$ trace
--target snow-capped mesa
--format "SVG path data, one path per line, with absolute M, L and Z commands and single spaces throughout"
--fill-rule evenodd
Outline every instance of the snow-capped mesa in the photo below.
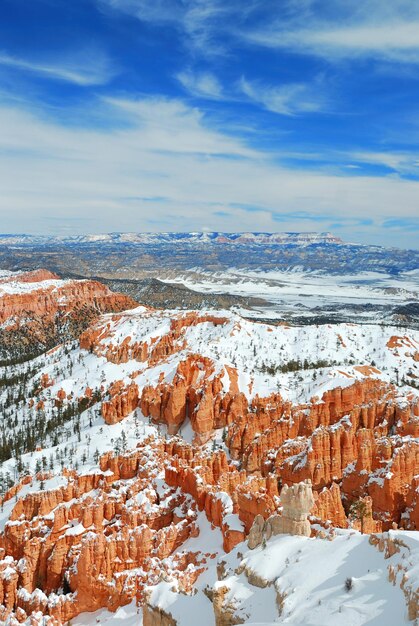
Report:
M 12 272 L 4 271 L 0 273 L 0 355 L 4 363 L 11 362 L 41 353 L 66 339 L 78 336 L 82 330 L 102 312 L 117 311 L 136 306 L 135 301 L 124 295 L 115 293 L 99 282 L 91 280 L 63 280 L 57 275 L 46 270 L 38 270 L 23 272 Z
M 43 236 L 35 236 L 23 234 L 17 235 L 10 235 L 4 234 L 0 235 L 0 245 L 31 245 L 42 244 L 46 245 L 65 244 L 118 243 L 136 243 L 143 244 L 175 242 L 179 244 L 188 243 L 214 243 L 245 244 L 249 243 L 256 244 L 283 244 L 288 243 L 297 245 L 320 244 L 328 243 L 333 244 L 343 243 L 341 239 L 328 232 L 320 233 L 314 232 L 300 233 L 296 232 L 278 233 L 254 233 L 250 232 L 242 233 L 204 232 L 176 233 L 114 233 L 91 235 L 85 235 L 65 237 Z
M 160 310 L 127 302 L 127 310 L 99 315 L 75 337 L 36 356 L 1 367 L 0 405 L 3 431 L 0 443 L 0 487 L 2 495 L 0 522 L 0 619 L 7 625 L 115 624 L 174 625 L 205 624 L 310 624 L 321 626 L 413 623 L 418 618 L 419 480 L 419 331 L 383 325 L 355 324 L 294 325 L 283 322 L 260 323 L 231 310 Z

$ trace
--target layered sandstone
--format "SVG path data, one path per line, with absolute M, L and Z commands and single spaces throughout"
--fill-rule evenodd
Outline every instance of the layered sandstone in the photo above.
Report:
M 62 280 L 57 276 L 45 270 L 34 272 L 20 273 L 0 280 L 0 355 L 5 361 L 32 357 L 39 353 L 55 346 L 62 341 L 75 338 L 102 313 L 130 309 L 136 306 L 136 302 L 127 296 L 111 292 L 105 285 L 93 280 Z
M 139 400 L 138 386 L 133 382 L 126 387 L 125 387 L 122 381 L 117 381 L 110 387 L 109 392 L 110 399 L 102 402 L 101 410 L 104 421 L 108 424 L 115 424 L 123 419 L 137 408 Z
M 125 295 L 112 293 L 105 285 L 93 280 L 62 280 L 56 275 L 45 270 L 40 271 L 19 274 L 13 278 L 14 289 L 7 289 L 11 284 L 11 277 L 0 281 L 0 323 L 5 323 L 9 318 L 17 319 L 22 316 L 34 318 L 53 319 L 58 312 L 64 314 L 77 309 L 92 308 L 98 312 L 119 311 L 135 307 L 137 303 Z M 32 287 L 22 289 L 18 288 L 20 283 Z

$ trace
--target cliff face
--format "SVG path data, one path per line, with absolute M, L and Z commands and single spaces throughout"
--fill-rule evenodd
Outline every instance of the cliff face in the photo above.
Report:
M 102 313 L 125 310 L 136 306 L 135 302 L 125 295 L 112 293 L 107 287 L 96 281 L 88 280 L 62 280 L 54 274 L 45 270 L 20 273 L 0 279 L 0 350 L 4 357 L 17 358 L 34 354 L 43 349 L 50 348 L 61 340 L 78 336 L 82 330 Z
M 0 323 L 4 323 L 11 318 L 17 322 L 19 317 L 23 315 L 35 318 L 53 319 L 59 310 L 64 314 L 76 309 L 93 308 L 99 313 L 122 310 L 135 307 L 135 301 L 125 295 L 112 293 L 105 285 L 93 280 L 62 280 L 56 275 L 45 270 L 18 274 L 12 281 L 10 277 L 0 281 Z

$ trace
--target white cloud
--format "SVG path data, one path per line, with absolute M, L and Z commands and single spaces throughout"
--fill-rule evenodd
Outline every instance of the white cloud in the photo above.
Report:
M 171 24 L 183 32 L 183 43 L 195 52 L 209 56 L 220 53 L 224 48 L 219 41 L 216 43 L 218 28 L 224 19 L 228 24 L 228 16 L 235 12 L 236 5 L 235 1 L 231 4 L 222 0 L 152 0 L 97 0 L 102 7 L 109 7 L 132 15 L 142 21 L 158 24 Z
M 139 152 L 151 151 L 172 154 L 191 154 L 207 158 L 219 156 L 227 158 L 256 158 L 258 153 L 238 140 L 233 139 L 226 135 L 206 127 L 203 113 L 197 108 L 187 106 L 182 101 L 164 98 L 150 98 L 141 99 L 127 99 L 107 98 L 103 100 L 114 109 L 109 111 L 110 120 L 115 115 L 122 116 L 132 124 L 131 130 L 113 134 L 131 143 L 137 141 Z
M 109 6 L 114 9 L 128 13 L 133 15 L 139 19 L 149 22 L 157 22 L 161 23 L 178 21 L 182 19 L 187 9 L 184 2 L 177 0 L 155 0 L 151 2 L 148 0 L 99 0 L 104 7 Z
M 10 67 L 19 70 L 32 73 L 52 79 L 69 82 L 82 86 L 98 85 L 107 83 L 111 79 L 115 72 L 106 56 L 101 51 L 94 49 L 90 49 L 78 53 L 73 51 L 71 58 L 58 61 L 41 61 L 43 62 L 29 61 L 0 51 L 0 66 Z
M 357 161 L 367 163 L 378 165 L 383 165 L 400 173 L 412 173 L 419 174 L 419 154 L 412 153 L 384 152 L 378 152 L 361 151 L 357 152 L 352 152 L 347 155 Z
M 190 70 L 186 70 L 177 74 L 176 77 L 178 80 L 187 91 L 194 96 L 209 99 L 219 100 L 224 98 L 222 86 L 216 76 L 209 72 L 194 72 Z
M 419 63 L 419 3 L 415 0 L 364 0 L 357 2 L 350 0 L 282 0 L 276 3 L 271 0 L 250 0 L 245 3 L 235 0 L 154 0 L 96 0 L 102 5 L 126 12 L 143 21 L 158 24 L 172 24 L 182 32 L 184 42 L 195 52 L 209 56 L 220 51 L 224 52 L 234 44 L 234 40 L 246 40 L 266 47 L 290 49 L 301 53 L 318 55 L 332 61 L 363 56 L 383 60 L 411 63 Z
M 338 221 L 342 218 L 363 219 L 367 216 L 375 220 L 375 227 L 365 227 L 366 238 L 380 240 L 379 223 L 402 213 L 405 218 L 417 216 L 418 181 L 368 176 L 344 175 L 280 167 L 268 155 L 250 148 L 243 142 L 208 127 L 201 112 L 180 102 L 165 99 L 113 100 L 98 106 L 109 121 L 124 120 L 124 127 L 95 129 L 66 127 L 54 121 L 42 119 L 16 108 L 0 107 L 0 218 L 3 230 L 37 232 L 81 232 L 161 230 L 194 230 L 202 228 L 233 230 L 287 230 L 328 229 L 330 214 Z M 275 221 L 275 213 L 286 215 L 283 221 Z M 257 211 L 245 210 L 248 205 L 261 208 Z M 217 215 L 218 207 L 223 207 L 222 215 Z M 351 232 L 348 221 L 348 238 Z
M 251 42 L 267 47 L 289 49 L 305 54 L 313 54 L 326 58 L 330 61 L 337 61 L 346 58 L 367 57 L 379 60 L 408 63 L 419 63 L 419 5 L 416 0 L 364 0 L 360 3 L 355 3 L 349 0 L 307 0 L 301 10 L 297 10 L 296 3 L 292 0 L 287 3 L 288 9 L 292 6 L 294 10 L 288 10 L 279 15 L 275 13 L 259 27 L 244 31 L 240 34 Z
M 320 84 L 314 89 L 312 85 L 300 83 L 287 84 L 278 86 L 267 86 L 260 83 L 249 81 L 242 77 L 239 84 L 241 91 L 251 100 L 261 105 L 268 110 L 283 115 L 295 115 L 299 113 L 318 112 L 325 108 L 326 102 Z
M 269 19 L 271 14 L 277 15 L 277 8 L 271 0 L 217 0 L 96 0 L 98 6 L 105 10 L 111 9 L 129 14 L 140 20 L 158 26 L 169 25 L 181 32 L 181 41 L 193 56 L 216 57 L 228 54 L 232 39 L 237 39 L 247 20 L 251 21 L 255 11 L 258 12 L 260 8 L 265 8 Z M 281 0 L 279 6 L 289 0 Z
M 338 60 L 344 58 L 365 56 L 383 60 L 410 63 L 419 63 L 419 21 L 412 23 L 365 24 L 361 26 L 329 28 L 322 26 L 318 26 L 312 29 L 304 29 L 292 31 L 283 31 L 280 26 L 277 31 L 271 30 L 255 32 L 249 35 L 249 39 L 256 43 L 270 47 L 291 48 L 306 54 L 309 53 L 325 57 L 330 60 Z

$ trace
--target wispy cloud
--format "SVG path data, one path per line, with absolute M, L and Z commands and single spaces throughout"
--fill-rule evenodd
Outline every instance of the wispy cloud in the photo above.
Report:
M 377 59 L 409 63 L 419 63 L 419 5 L 417 0 L 365 0 L 356 4 L 351 0 L 285 0 L 275 3 L 270 0 L 250 0 L 245 3 L 239 0 L 155 0 L 96 0 L 102 5 L 131 14 L 143 21 L 158 24 L 171 24 L 183 32 L 185 43 L 192 49 L 207 56 L 228 49 L 241 39 L 271 48 L 280 48 L 323 57 L 331 61 L 365 56 Z
M 391 3 L 380 0 L 365 0 L 361 3 L 352 3 L 345 0 L 310 0 L 305 3 L 305 10 L 286 12 L 275 17 L 270 23 L 266 21 L 256 28 L 244 31 L 240 34 L 249 41 L 266 47 L 288 49 L 304 54 L 310 54 L 323 57 L 332 62 L 348 58 L 367 57 L 395 62 L 412 63 L 419 63 L 419 6 L 416 0 L 395 0 Z M 296 3 L 291 0 L 288 6 Z
M 86 86 L 106 84 L 115 74 L 115 70 L 106 55 L 101 51 L 94 49 L 89 49 L 82 52 L 73 52 L 70 59 L 63 59 L 60 61 L 31 61 L 18 57 L 0 51 L 0 66 L 8 67 L 26 72 L 32 73 L 50 79 L 69 82 L 81 86 Z
M 217 54 L 222 50 L 223 46 L 217 36 L 217 31 L 223 21 L 228 22 L 227 17 L 236 10 L 236 1 L 232 0 L 230 4 L 221 0 L 155 0 L 151 2 L 147 0 L 98 0 L 100 5 L 130 14 L 145 22 L 160 24 L 170 24 L 181 31 L 184 35 L 183 42 L 192 50 L 206 56 Z
M 415 231 L 415 232 L 419 231 L 419 218 L 395 218 L 384 221 L 383 226 L 386 229 L 406 231 Z
M 258 80 L 249 80 L 243 76 L 237 81 L 230 84 L 228 90 L 224 88 L 220 81 L 214 73 L 208 72 L 195 72 L 189 69 L 175 75 L 177 79 L 188 93 L 194 97 L 201 99 L 206 99 L 219 101 L 223 100 L 231 102 L 249 102 L 274 113 L 289 116 L 293 116 L 303 113 L 316 113 L 326 111 L 329 107 L 328 97 L 321 77 L 311 83 L 293 83 L 273 85 L 268 85 Z
M 311 84 L 295 83 L 276 86 L 269 86 L 265 85 L 260 82 L 252 82 L 242 77 L 239 83 L 240 90 L 252 101 L 261 105 L 268 110 L 279 114 L 292 116 L 301 113 L 318 112 L 324 110 L 326 103 L 326 98 L 319 84 L 315 90 Z
M 180 0 L 155 0 L 152 3 L 147 0 L 99 0 L 103 6 L 109 6 L 114 9 L 128 13 L 144 21 L 161 23 L 172 22 L 176 22 L 182 19 L 185 14 L 185 3 Z
M 419 20 L 412 23 L 367 24 L 345 28 L 341 27 L 329 28 L 319 25 L 312 29 L 304 29 L 286 32 L 279 26 L 277 31 L 270 29 L 249 34 L 249 39 L 255 43 L 271 47 L 294 49 L 304 54 L 310 53 L 335 61 L 343 58 L 367 56 L 378 59 L 408 63 L 419 63 Z
M 419 152 L 415 151 L 411 152 L 394 152 L 390 150 L 386 152 L 360 151 L 349 152 L 348 156 L 359 163 L 364 163 L 374 165 L 383 166 L 402 175 L 412 175 L 419 176 Z
M 188 106 L 180 100 L 171 99 L 160 97 L 153 97 L 138 99 L 108 98 L 102 100 L 111 107 L 108 111 L 109 119 L 122 117 L 130 124 L 131 130 L 127 132 L 126 137 L 137 138 L 141 144 L 142 150 L 171 154 L 191 154 L 207 158 L 214 157 L 220 157 L 231 159 L 246 159 L 257 158 L 259 153 L 246 145 L 243 141 L 237 140 L 206 126 L 203 112 L 197 108 Z
M 189 69 L 177 74 L 176 77 L 183 87 L 192 95 L 197 97 L 218 100 L 220 100 L 224 98 L 222 85 L 215 75 L 209 72 L 194 72 Z

